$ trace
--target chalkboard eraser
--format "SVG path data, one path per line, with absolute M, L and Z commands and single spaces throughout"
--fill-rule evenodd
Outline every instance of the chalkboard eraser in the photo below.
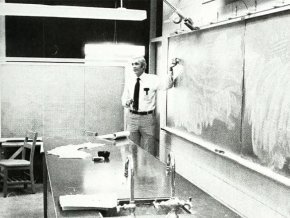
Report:
M 103 157 L 93 157 L 92 160 L 94 162 L 104 162 L 105 158 Z
M 222 150 L 216 149 L 214 151 L 217 153 L 222 154 L 226 153 Z

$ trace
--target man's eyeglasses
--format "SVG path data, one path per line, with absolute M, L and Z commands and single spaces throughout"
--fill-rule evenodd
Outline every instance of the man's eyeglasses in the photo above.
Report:
M 132 66 L 139 65 L 141 64 L 138 62 L 134 62 L 133 61 Z

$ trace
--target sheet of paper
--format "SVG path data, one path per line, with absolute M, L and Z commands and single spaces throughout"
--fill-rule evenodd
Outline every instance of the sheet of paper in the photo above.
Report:
M 97 143 L 93 143 L 90 142 L 86 143 L 74 145 L 70 144 L 71 145 L 62 146 L 55 148 L 47 152 L 49 154 L 55 155 L 59 157 L 60 158 L 70 158 L 75 159 L 75 158 L 79 159 L 83 159 L 87 158 L 91 156 L 89 153 L 85 152 L 85 149 L 91 149 L 95 147 L 103 146 L 106 144 Z
M 105 144 L 103 143 L 95 143 L 87 142 L 89 143 L 85 143 L 77 145 L 79 151 L 79 149 L 91 149 L 96 147 L 105 146 Z
M 58 158 L 69 159 L 83 159 L 87 158 L 91 156 L 89 153 L 82 151 L 71 151 L 57 155 L 60 157 Z
M 130 134 L 130 132 L 128 131 L 120 131 L 122 132 L 118 132 L 111 134 L 104 135 L 98 136 L 98 137 L 102 139 L 111 139 L 115 140 L 116 139 L 125 138 L 129 136 Z
M 81 195 L 83 194 L 75 195 L 64 195 L 59 197 L 59 201 L 60 205 L 62 208 L 62 210 L 74 210 L 95 209 L 106 209 L 113 208 L 117 206 L 117 197 L 116 195 L 111 193 L 106 193 L 108 194 L 87 195 Z

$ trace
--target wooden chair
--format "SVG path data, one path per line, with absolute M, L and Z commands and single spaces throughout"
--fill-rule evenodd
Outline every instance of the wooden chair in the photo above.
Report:
M 22 146 L 22 152 L 21 159 L 8 159 L 0 160 L 0 167 L 2 170 L 0 174 L 3 178 L 3 196 L 5 197 L 7 196 L 7 192 L 8 186 L 18 185 L 23 184 L 25 189 L 27 187 L 27 183 L 31 185 L 32 193 L 35 193 L 35 185 L 33 168 L 35 148 L 38 134 L 37 132 L 30 131 L 26 131 L 26 136 L 24 140 L 24 144 Z M 26 150 L 30 150 L 29 158 L 30 159 L 26 160 Z M 9 175 L 10 171 L 14 171 L 13 175 Z

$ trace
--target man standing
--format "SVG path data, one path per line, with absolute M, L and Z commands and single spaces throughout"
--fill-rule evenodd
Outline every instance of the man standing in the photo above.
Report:
M 173 69 L 178 63 L 178 61 L 174 62 L 170 68 L 171 72 L 168 76 L 165 81 L 161 81 L 157 75 L 144 73 L 147 65 L 144 57 L 135 57 L 132 61 L 132 67 L 133 73 L 127 78 L 122 97 L 122 105 L 130 110 L 127 116 L 127 126 L 130 133 L 129 138 L 137 145 L 141 146 L 141 139 L 142 141 L 142 147 L 150 153 L 154 155 L 154 144 L 155 114 L 154 114 L 156 98 L 156 90 L 165 90 L 173 86 L 173 80 L 172 73 Z

